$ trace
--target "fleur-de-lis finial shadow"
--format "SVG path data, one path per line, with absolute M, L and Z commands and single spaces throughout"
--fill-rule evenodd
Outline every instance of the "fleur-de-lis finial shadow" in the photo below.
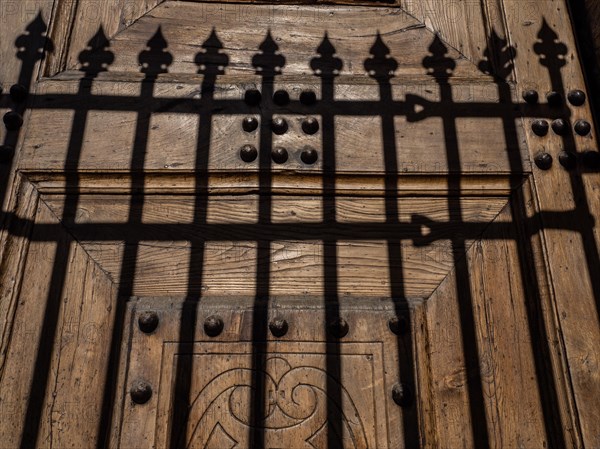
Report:
M 564 43 L 560 42 L 557 34 L 548 24 L 545 19 L 538 34 L 538 41 L 533 47 L 536 54 L 540 55 L 540 64 L 548 68 L 559 68 L 565 66 L 567 62 L 565 57 L 568 52 L 568 48 Z
M 332 78 L 339 75 L 343 67 L 343 62 L 340 58 L 336 56 L 336 50 L 335 48 L 329 39 L 326 32 L 322 41 L 316 51 L 321 56 L 311 59 L 310 66 L 316 76 L 323 78 Z
M 252 64 L 256 69 L 256 73 L 261 75 L 264 77 L 272 77 L 282 73 L 281 71 L 285 64 L 286 58 L 278 52 L 279 48 L 272 36 L 269 30 L 265 38 L 259 47 L 260 53 L 254 55 L 252 59 Z
M 221 52 L 224 47 L 217 35 L 216 30 L 213 28 L 208 38 L 202 43 L 203 52 L 197 54 L 195 58 L 195 62 L 199 67 L 198 73 L 207 76 L 213 76 L 225 74 L 225 69 L 229 63 L 229 58 L 227 54 Z
M 80 53 L 79 58 L 81 65 L 80 71 L 84 71 L 87 77 L 94 77 L 101 72 L 107 71 L 109 66 L 114 62 L 114 54 L 108 50 L 110 43 L 104 32 L 103 28 L 101 25 L 97 32 L 88 43 L 87 48 Z
M 31 64 L 38 60 L 42 60 L 44 57 L 46 52 L 54 52 L 54 47 L 51 39 L 46 36 L 47 26 L 40 12 L 32 22 L 27 26 L 25 34 L 19 35 L 15 41 L 15 46 L 17 49 L 16 57 Z
M 478 67 L 481 71 L 487 74 L 494 75 L 506 81 L 514 69 L 514 59 L 517 53 L 515 47 L 508 45 L 508 39 L 503 39 L 493 30 L 489 40 L 488 46 L 484 52 L 485 59 L 479 62 Z
M 423 66 L 428 70 L 428 74 L 437 79 L 447 78 L 451 76 L 456 67 L 456 63 L 455 60 L 447 56 L 449 50 L 437 34 L 428 49 L 431 54 L 423 59 Z
M 379 81 L 388 81 L 395 76 L 394 73 L 398 67 L 398 62 L 391 56 L 389 47 L 386 45 L 378 31 L 376 39 L 370 50 L 371 57 L 364 61 L 364 67 L 369 76 Z
M 166 51 L 168 44 L 163 34 L 160 25 L 157 30 L 147 43 L 147 50 L 142 51 L 139 56 L 139 62 L 141 66 L 141 72 L 151 77 L 159 74 L 168 72 L 168 67 L 173 63 L 173 57 L 171 53 Z

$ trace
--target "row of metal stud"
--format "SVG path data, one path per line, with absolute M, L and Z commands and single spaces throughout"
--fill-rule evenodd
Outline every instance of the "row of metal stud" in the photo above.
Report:
M 133 402 L 140 405 L 148 402 L 151 398 L 153 394 L 153 389 L 150 383 L 142 379 L 137 379 L 132 384 L 130 390 L 130 396 Z M 406 384 L 402 383 L 397 383 L 392 386 L 391 393 L 392 400 L 399 406 L 406 407 L 412 403 L 412 392 Z M 157 328 L 159 324 L 159 318 L 157 313 L 153 311 L 145 311 L 140 314 L 138 318 L 138 325 L 141 331 L 147 334 L 153 333 Z M 222 318 L 217 315 L 211 315 L 204 320 L 204 332 L 210 337 L 215 337 L 221 334 L 224 328 L 224 323 Z M 349 330 L 349 324 L 341 317 L 329 323 L 328 328 L 329 332 L 337 338 L 342 338 L 346 336 Z M 289 326 L 288 321 L 281 317 L 276 317 L 270 321 L 269 328 L 272 334 L 276 337 L 282 337 L 288 332 Z M 396 335 L 404 335 L 408 330 L 408 323 L 404 317 L 395 317 L 389 320 L 388 325 L 389 329 Z

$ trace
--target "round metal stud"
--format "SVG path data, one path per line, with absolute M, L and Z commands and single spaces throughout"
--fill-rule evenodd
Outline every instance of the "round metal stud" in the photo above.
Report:
M 282 318 L 278 317 L 270 321 L 269 328 L 272 334 L 276 337 L 283 337 L 288 331 L 288 324 L 286 320 Z
M 392 388 L 392 398 L 397 405 L 401 407 L 405 407 L 411 404 L 412 398 L 412 394 L 410 390 L 406 385 L 400 383 L 396 383 Z
M 20 103 L 26 100 L 28 93 L 27 89 L 22 85 L 18 84 L 16 84 L 10 87 L 10 96 L 13 101 L 17 103 Z
M 586 99 L 586 95 L 583 91 L 579 90 L 573 90 L 569 92 L 567 97 L 570 103 L 575 106 L 581 106 L 585 103 Z
M 150 384 L 143 380 L 136 380 L 133 384 L 130 390 L 130 395 L 132 400 L 137 404 L 144 404 L 148 402 L 152 396 L 153 392 Z
M 319 128 L 319 123 L 317 119 L 313 117 L 307 117 L 302 123 L 302 128 L 303 132 L 307 134 L 312 135 L 318 132 Z
M 558 156 L 559 162 L 564 168 L 570 170 L 576 167 L 577 161 L 577 159 L 574 153 L 567 151 L 561 151 Z
M 547 101 L 550 106 L 553 107 L 558 107 L 562 106 L 563 102 L 563 100 L 561 94 L 555 91 L 550 91 L 546 96 Z
M 565 120 L 561 118 L 560 118 L 553 121 L 551 126 L 554 132 L 558 135 L 563 136 L 567 134 L 569 130 L 569 123 Z
M 331 321 L 327 326 L 329 331 L 334 337 L 338 338 L 342 338 L 346 336 L 349 330 L 349 326 L 347 322 L 343 318 L 339 317 Z
M 271 155 L 274 162 L 278 164 L 282 164 L 286 162 L 288 159 L 288 153 L 286 149 L 282 147 L 277 147 L 272 150 L 272 154 Z
M 14 149 L 12 146 L 6 145 L 1 145 L 0 148 L 0 164 L 4 164 L 9 163 L 11 162 L 14 156 Z
M 245 145 L 240 148 L 240 157 L 244 162 L 248 163 L 252 162 L 257 159 L 258 153 L 257 148 L 252 145 L 248 144 Z
M 303 163 L 308 164 L 314 164 L 318 159 L 318 155 L 317 151 L 313 148 L 309 146 L 305 146 L 300 156 L 301 159 Z
M 138 324 L 141 331 L 148 334 L 153 332 L 157 327 L 159 323 L 159 318 L 156 312 L 152 311 L 144 311 L 139 315 L 138 320 Z
M 299 99 L 302 104 L 308 106 L 313 105 L 317 102 L 317 98 L 315 92 L 313 91 L 302 91 L 300 95 Z
M 206 334 L 211 337 L 215 337 L 219 335 L 223 331 L 224 323 L 221 317 L 217 315 L 211 315 L 205 319 L 204 325 L 204 329 Z
M 255 131 L 258 127 L 258 120 L 254 117 L 247 117 L 243 119 L 242 126 L 243 130 L 247 132 L 251 132 Z
M 273 133 L 280 135 L 284 134 L 288 130 L 288 126 L 287 122 L 284 118 L 280 117 L 276 117 L 272 119 L 271 126 Z
M 262 99 L 262 97 L 261 92 L 256 89 L 250 89 L 245 92 L 244 99 L 246 103 L 250 106 L 256 106 L 260 104 Z
M 587 136 L 591 131 L 591 125 L 588 121 L 584 120 L 579 120 L 575 123 L 574 128 L 576 133 L 581 136 Z
M 537 91 L 535 90 L 528 90 L 522 93 L 522 95 L 524 100 L 530 105 L 537 104 L 539 100 L 539 95 Z
M 284 106 L 288 104 L 290 100 L 289 94 L 284 90 L 279 90 L 274 93 L 273 97 L 273 101 L 276 105 L 280 106 Z
M 544 152 L 540 152 L 535 156 L 534 160 L 537 167 L 542 170 L 547 170 L 551 168 L 553 161 L 553 160 L 552 156 L 548 153 Z
M 596 151 L 588 150 L 582 153 L 582 161 L 585 167 L 589 169 L 596 170 L 600 169 L 600 154 Z
M 4 123 L 7 129 L 11 131 L 17 130 L 21 127 L 23 123 L 23 119 L 19 113 L 11 111 L 5 114 L 3 118 Z
M 532 129 L 534 133 L 538 136 L 542 137 L 548 134 L 549 126 L 548 121 L 539 119 L 540 120 L 535 120 L 532 124 Z
M 396 335 L 405 335 L 409 328 L 409 324 L 407 320 L 404 316 L 397 316 L 392 318 L 388 322 L 388 326 L 391 332 L 392 332 Z

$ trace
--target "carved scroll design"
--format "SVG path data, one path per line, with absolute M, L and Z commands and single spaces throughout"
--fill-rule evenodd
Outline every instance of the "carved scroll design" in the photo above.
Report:
M 348 391 L 335 379 L 342 393 L 337 401 L 326 392 L 328 373 L 323 369 L 312 366 L 292 366 L 281 354 L 268 359 L 263 373 L 266 380 L 266 391 L 269 396 L 265 401 L 266 406 L 261 421 L 260 429 L 266 434 L 265 441 L 276 441 L 277 446 L 271 448 L 306 449 L 323 449 L 327 447 L 327 431 L 333 431 L 336 435 L 340 449 L 368 449 L 368 444 L 363 422 Z M 249 421 L 248 399 L 251 395 L 253 370 L 248 368 L 234 368 L 221 373 L 210 381 L 200 392 L 190 406 L 189 418 L 191 423 L 189 436 L 181 434 L 178 447 L 190 449 L 230 449 L 248 447 L 248 440 L 252 426 Z M 330 429 L 327 422 L 327 404 L 337 409 L 342 419 Z

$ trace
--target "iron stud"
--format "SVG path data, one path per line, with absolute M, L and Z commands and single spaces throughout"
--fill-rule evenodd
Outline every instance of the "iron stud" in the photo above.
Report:
M 328 325 L 328 330 L 334 337 L 338 338 L 342 338 L 346 336 L 349 330 L 349 326 L 347 322 L 343 318 L 339 317 L 331 321 Z
M 136 380 L 133 384 L 130 390 L 130 394 L 131 398 L 135 403 L 140 404 L 144 404 L 148 402 L 152 396 L 153 392 L 150 384 L 143 380 Z
M 272 150 L 272 158 L 275 163 L 280 164 L 281 164 L 285 163 L 288 159 L 288 153 L 286 149 L 282 147 L 277 147 Z
M 550 91 L 546 96 L 547 101 L 550 106 L 553 107 L 559 107 L 562 105 L 563 101 L 561 94 L 555 91 Z
M 284 118 L 280 117 L 276 117 L 272 119 L 271 126 L 273 133 L 280 135 L 284 134 L 288 130 L 288 126 L 287 122 Z
M 575 123 L 574 128 L 576 133 L 581 136 L 587 136 L 591 131 L 591 125 L 588 121 L 584 120 L 579 120 Z
M 409 325 L 407 319 L 403 316 L 397 316 L 392 318 L 388 322 L 388 326 L 391 332 L 392 332 L 396 335 L 405 335 L 409 329 Z
M 252 162 L 257 158 L 258 154 L 258 152 L 255 146 L 249 144 L 243 145 L 240 150 L 240 157 L 243 161 L 248 163 Z
M 582 153 L 582 162 L 588 169 L 597 170 L 600 168 L 600 153 L 592 150 L 588 150 Z
M 554 132 L 558 135 L 562 136 L 566 135 L 569 129 L 569 125 L 567 121 L 561 118 L 554 120 L 551 125 Z
M 559 154 L 558 158 L 560 163 L 564 168 L 569 170 L 575 168 L 577 161 L 575 154 L 571 152 L 562 150 Z
M 288 324 L 286 320 L 280 317 L 277 317 L 270 321 L 269 328 L 272 334 L 276 337 L 283 337 L 288 331 Z
M 318 132 L 319 128 L 319 123 L 317 119 L 313 117 L 309 117 L 304 120 L 302 124 L 302 128 L 303 132 L 307 134 L 312 135 Z
M 148 334 L 153 332 L 157 327 L 159 323 L 159 318 L 156 312 L 152 311 L 144 311 L 139 315 L 138 320 L 138 324 L 141 331 Z
M 279 90 L 274 93 L 273 97 L 273 101 L 276 105 L 280 106 L 284 106 L 288 104 L 290 100 L 289 94 L 284 90 Z
M 301 157 L 302 162 L 306 164 L 314 164 L 318 159 L 318 155 L 317 151 L 313 148 L 309 146 L 305 146 L 303 150 L 300 157 Z
M 532 131 L 538 136 L 542 137 L 546 135 L 547 135 L 549 129 L 549 125 L 547 121 L 545 120 L 535 120 L 532 124 Z
M 570 103 L 575 106 L 581 106 L 585 103 L 586 99 L 586 95 L 583 91 L 579 90 L 573 90 L 569 92 L 567 97 Z
M 245 92 L 244 101 L 250 106 L 256 106 L 260 104 L 262 99 L 262 95 L 261 95 L 260 91 L 259 91 L 255 89 L 250 89 Z
M 219 335 L 223 331 L 224 323 L 221 317 L 217 315 L 211 315 L 205 319 L 204 325 L 204 329 L 206 334 L 211 337 L 215 337 Z
M 539 95 L 537 91 L 535 90 L 528 90 L 522 93 L 522 95 L 524 100 L 530 105 L 537 104 L 539 99 Z
M 27 89 L 22 85 L 20 84 L 16 84 L 10 87 L 10 96 L 12 100 L 16 103 L 20 103 L 26 100 L 26 99 L 28 95 Z
M 545 152 L 541 152 L 536 155 L 534 159 L 535 163 L 539 169 L 543 170 L 547 170 L 551 168 L 553 160 L 552 156 L 549 153 Z
M 397 405 L 401 407 L 405 407 L 411 404 L 412 396 L 410 389 L 405 385 L 400 383 L 396 383 L 392 388 L 392 398 Z
M 258 127 L 258 120 L 254 117 L 247 117 L 243 119 L 242 126 L 243 130 L 247 132 L 251 132 L 257 129 Z
M 308 106 L 313 105 L 316 103 L 317 99 L 316 95 L 314 91 L 302 91 L 300 95 L 299 99 L 302 104 Z
M 19 113 L 11 111 L 5 114 L 3 118 L 6 128 L 11 131 L 17 130 L 21 127 L 23 123 L 23 119 Z

